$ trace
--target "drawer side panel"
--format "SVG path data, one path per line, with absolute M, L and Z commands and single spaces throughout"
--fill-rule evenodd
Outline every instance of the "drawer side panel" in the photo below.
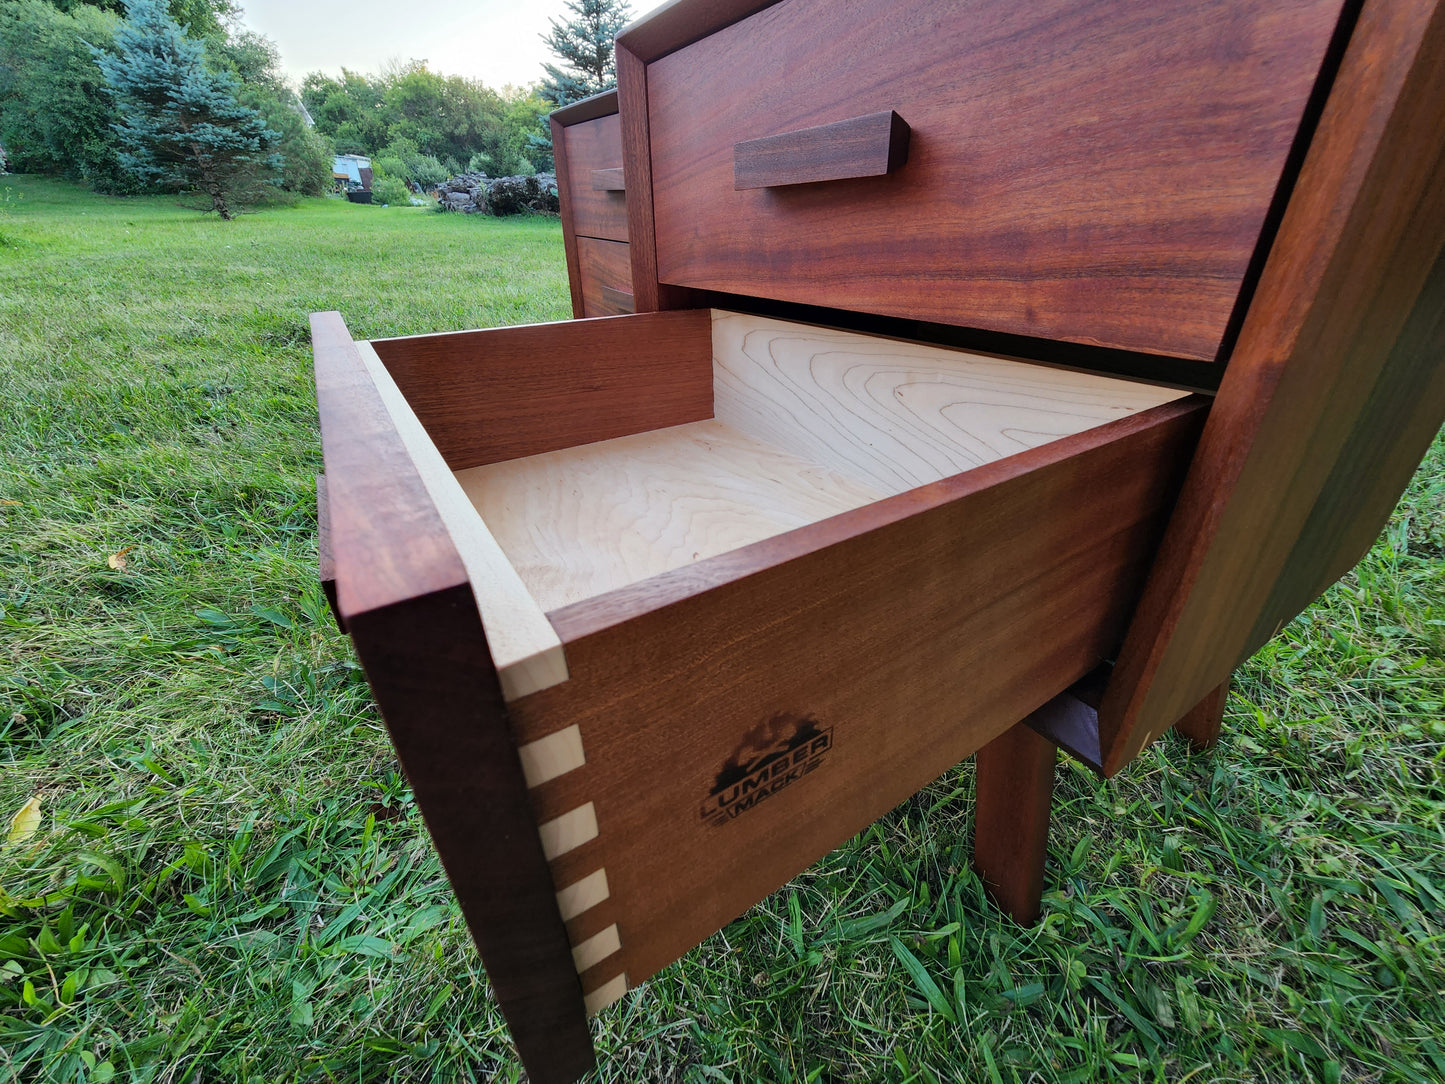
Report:
M 1200 426 L 1203 404 L 1172 403 L 739 551 L 550 615 L 566 644 L 572 680 L 512 704 L 512 723 L 521 742 L 576 723 L 587 747 L 587 764 L 533 792 L 542 817 L 592 802 L 599 830 L 594 861 L 606 867 L 611 899 L 597 921 L 618 924 L 621 948 L 609 969 L 634 984 L 659 969 L 1087 672 L 1114 649 Z

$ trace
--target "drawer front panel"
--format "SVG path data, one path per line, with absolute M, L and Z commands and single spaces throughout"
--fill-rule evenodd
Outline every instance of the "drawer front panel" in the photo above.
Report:
M 634 312 L 634 304 L 629 247 L 626 243 L 581 236 L 577 238 L 578 262 L 582 286 L 584 317 L 595 317 L 625 314 Z
M 566 167 L 566 193 L 570 200 L 574 230 L 580 236 L 601 238 L 623 242 L 628 240 L 625 194 L 621 189 L 596 187 L 593 171 L 616 170 L 623 167 L 619 115 L 613 114 L 564 128 Z M 607 178 L 604 183 L 615 184 L 615 179 Z
M 659 282 L 1198 359 L 1215 359 L 1338 19 L 1342 0 L 1037 0 L 977 0 L 965 6 L 940 0 L 786 0 L 647 65 L 647 94 Z M 910 128 L 906 162 L 883 175 L 736 190 L 735 144 L 894 110 Z

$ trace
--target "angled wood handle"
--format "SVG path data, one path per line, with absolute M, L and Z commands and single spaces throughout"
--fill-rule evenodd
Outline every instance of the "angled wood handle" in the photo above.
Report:
M 735 190 L 769 187 L 883 175 L 899 169 L 906 161 L 911 128 L 896 112 L 889 110 L 734 144 Z
M 591 186 L 594 190 L 615 191 L 625 191 L 624 169 L 620 168 L 597 169 L 591 170 Z

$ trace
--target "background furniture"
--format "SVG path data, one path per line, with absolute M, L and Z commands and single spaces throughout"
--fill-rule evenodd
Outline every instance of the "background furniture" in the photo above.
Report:
M 550 119 L 574 318 L 615 315 L 634 312 L 625 199 L 626 195 L 616 90 L 602 93 L 555 111 Z

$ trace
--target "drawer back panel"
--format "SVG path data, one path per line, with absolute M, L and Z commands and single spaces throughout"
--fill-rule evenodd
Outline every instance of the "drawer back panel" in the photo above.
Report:
M 1200 360 L 1216 359 L 1341 14 L 1342 0 L 1036 0 L 976 0 L 966 6 L 939 0 L 785 0 L 649 63 L 646 77 L 658 277 L 663 283 Z M 735 144 L 894 110 L 911 129 L 905 164 L 884 175 L 736 190 Z

